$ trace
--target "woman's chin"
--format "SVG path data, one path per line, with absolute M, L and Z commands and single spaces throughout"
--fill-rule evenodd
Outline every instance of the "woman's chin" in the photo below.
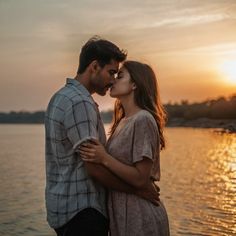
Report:
M 115 93 L 112 91 L 110 91 L 110 95 L 109 93 L 110 97 L 115 98 L 117 97 Z
M 110 97 L 115 98 L 117 98 L 112 94 L 110 92 L 109 96 L 110 94 Z

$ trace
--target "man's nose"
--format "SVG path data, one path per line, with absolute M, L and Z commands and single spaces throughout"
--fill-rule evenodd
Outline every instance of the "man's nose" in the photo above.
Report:
M 114 75 L 112 75 L 110 81 L 112 84 L 115 82 L 116 78 L 116 76 Z

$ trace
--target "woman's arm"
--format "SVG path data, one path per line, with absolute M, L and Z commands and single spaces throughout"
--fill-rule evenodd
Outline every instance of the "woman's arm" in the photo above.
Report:
M 129 184 L 137 188 L 141 188 L 145 186 L 150 180 L 150 174 L 152 166 L 152 162 L 153 161 L 148 158 L 143 157 L 143 160 L 137 162 L 133 165 L 128 165 L 121 162 L 114 158 L 106 152 L 104 147 L 102 145 L 98 140 L 93 140 L 93 143 L 87 143 L 82 145 L 79 150 L 80 150 L 80 154 L 83 160 L 89 162 L 100 163 L 120 178 Z
M 103 166 L 99 164 L 90 162 L 85 162 L 85 165 L 89 175 L 105 187 L 109 189 L 112 189 L 118 191 L 134 194 L 149 201 L 158 206 L 159 204 L 160 198 L 159 200 L 160 191 L 159 187 L 151 180 L 147 183 L 147 185 L 141 188 L 136 188 L 123 181 L 113 173 Z

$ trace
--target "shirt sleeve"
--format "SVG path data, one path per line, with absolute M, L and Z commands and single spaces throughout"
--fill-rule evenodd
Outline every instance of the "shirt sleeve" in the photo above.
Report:
M 155 122 L 152 118 L 152 117 L 147 116 L 143 116 L 138 118 L 135 122 L 134 127 L 133 139 L 132 150 L 133 163 L 135 163 L 139 161 L 142 161 L 145 156 L 153 161 L 155 161 L 156 155 L 159 149 L 158 145 L 159 135 L 157 126 Z
M 73 104 L 72 104 L 70 108 L 66 111 L 64 123 L 67 134 L 68 137 L 73 146 L 73 149 L 76 150 L 79 146 L 80 144 L 89 139 L 94 138 L 98 138 L 98 132 L 97 128 L 98 122 L 98 115 L 96 110 L 94 106 L 91 102 L 84 100 L 83 100 Z

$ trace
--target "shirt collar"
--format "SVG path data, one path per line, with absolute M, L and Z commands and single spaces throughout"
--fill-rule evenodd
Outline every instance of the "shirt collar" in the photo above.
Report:
M 86 96 L 90 97 L 93 101 L 97 107 L 98 108 L 99 106 L 95 101 L 89 92 L 78 80 L 70 78 L 67 78 L 66 83 L 66 84 L 70 84 L 74 86 L 79 90 L 80 90 L 80 92 Z
M 90 95 L 89 91 L 85 88 L 86 87 L 82 85 L 79 81 L 75 79 L 67 78 L 66 83 L 66 84 L 70 84 L 74 86 L 79 90 L 80 90 L 81 93 L 89 97 L 91 97 L 91 93 Z

